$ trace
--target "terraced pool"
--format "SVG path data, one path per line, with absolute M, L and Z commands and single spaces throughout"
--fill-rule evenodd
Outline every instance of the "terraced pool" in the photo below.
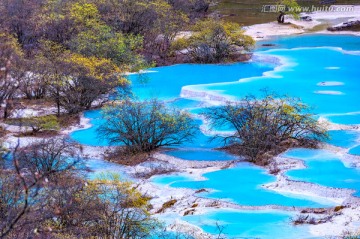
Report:
M 133 90 L 139 99 L 147 99 L 155 96 L 167 102 L 169 105 L 190 111 L 198 122 L 199 132 L 194 142 L 182 145 L 166 152 L 169 155 L 188 160 L 233 160 L 237 157 L 213 149 L 221 146 L 221 142 L 207 143 L 212 132 L 205 131 L 206 125 L 198 114 L 206 107 L 213 107 L 229 99 L 238 99 L 250 93 L 258 94 L 260 89 L 265 88 L 300 98 L 306 103 L 314 107 L 314 111 L 321 117 L 338 124 L 360 124 L 360 105 L 359 101 L 360 87 L 360 37 L 349 36 L 305 35 L 303 36 L 280 38 L 271 42 L 276 48 L 259 47 L 252 62 L 221 65 L 193 65 L 189 64 L 155 68 L 141 75 L 130 75 L 133 85 Z M 259 206 L 270 205 L 314 207 L 323 207 L 335 205 L 331 202 L 297 195 L 281 194 L 265 189 L 262 185 L 272 182 L 276 179 L 260 168 L 242 162 L 233 168 L 221 170 L 203 175 L 206 179 L 199 181 L 179 175 L 173 175 L 153 178 L 154 182 L 173 187 L 182 187 L 196 189 L 205 188 L 211 191 L 201 196 L 227 200 L 243 205 Z M 311 238 L 310 232 L 304 227 L 292 227 L 289 222 L 290 214 L 282 211 L 260 212 L 214 210 L 206 214 L 186 217 L 184 219 L 202 228 L 208 232 L 214 232 L 214 222 L 218 220 L 228 229 L 229 235 L 236 236 L 266 238 Z M 340 158 L 345 155 L 337 155 L 321 150 L 294 149 L 282 155 L 305 161 L 307 168 L 286 172 L 290 179 L 305 181 L 331 187 L 354 189 L 354 196 L 360 196 L 360 170 L 343 164 Z M 96 127 L 102 122 L 100 110 L 86 112 L 85 117 L 89 118 L 92 127 L 72 133 L 70 137 L 83 144 L 97 146 L 107 146 L 108 142 L 97 139 Z M 344 131 L 329 131 L 332 138 L 328 143 L 341 147 L 356 155 L 360 155 L 360 134 L 358 130 Z M 225 127 L 222 131 L 232 130 Z

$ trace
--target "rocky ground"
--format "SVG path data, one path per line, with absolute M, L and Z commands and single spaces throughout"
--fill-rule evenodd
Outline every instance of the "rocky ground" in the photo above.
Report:
M 345 28 L 340 31 L 330 31 L 325 28 L 334 25 L 334 27 L 340 26 L 347 22 L 356 22 L 360 15 L 360 6 L 353 6 L 352 10 L 347 12 L 343 12 L 339 11 L 337 12 L 327 11 L 320 12 L 322 11 L 307 13 L 302 13 L 301 16 L 304 17 L 308 16 L 312 19 L 311 21 L 301 20 L 297 20 L 288 15 L 285 21 L 287 24 L 280 24 L 276 22 L 272 22 L 244 27 L 246 34 L 252 36 L 256 40 L 263 40 L 270 39 L 277 36 L 295 35 L 307 33 L 312 32 L 328 34 L 345 34 L 360 35 L 360 31 L 351 31 L 351 29 L 347 29 Z M 333 24 L 340 21 L 341 23 Z

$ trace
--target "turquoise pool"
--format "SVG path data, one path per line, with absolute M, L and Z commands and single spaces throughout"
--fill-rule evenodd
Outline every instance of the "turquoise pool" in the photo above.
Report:
M 360 74 L 358 66 L 360 65 L 360 55 L 344 52 L 337 48 L 322 47 L 320 48 L 303 48 L 270 50 L 262 53 L 268 55 L 282 57 L 284 65 L 271 74 L 267 74 L 260 77 L 253 77 L 236 81 L 229 80 L 227 83 L 217 83 L 187 86 L 183 88 L 188 92 L 194 92 L 187 95 L 196 95 L 201 99 L 203 94 L 227 97 L 230 99 L 240 99 L 250 93 L 257 95 L 261 94 L 260 90 L 265 88 L 274 89 L 280 94 L 287 94 L 292 96 L 301 98 L 307 104 L 314 107 L 315 112 L 325 117 L 332 114 L 343 115 L 356 112 L 360 112 L 360 105 L 357 100 L 360 90 L 360 81 L 358 77 Z M 353 123 L 360 122 L 360 114 L 354 114 L 352 119 Z M 337 117 L 335 123 L 343 123 L 341 117 Z
M 360 169 L 345 166 L 338 156 L 330 152 L 323 150 L 299 149 L 291 150 L 283 155 L 285 157 L 290 157 L 299 159 L 304 161 L 306 165 L 306 169 L 300 169 L 288 171 L 286 175 L 291 179 L 315 183 L 326 186 L 330 187 L 339 188 L 346 188 L 355 190 L 354 195 L 360 197 Z
M 360 132 L 358 131 L 353 131 L 347 130 L 349 131 L 343 130 L 331 130 L 333 131 L 329 131 L 329 135 L 330 139 L 327 142 L 327 143 L 340 147 L 346 148 L 350 148 L 360 144 Z
M 234 156 L 213 149 L 223 145 L 220 141 L 209 142 L 212 132 L 204 132 L 205 126 L 199 115 L 204 109 L 221 104 L 227 99 L 238 99 L 250 93 L 259 95 L 259 90 L 265 88 L 300 98 L 312 107 L 319 117 L 323 117 L 333 123 L 355 125 L 360 123 L 360 105 L 358 100 L 360 93 L 360 37 L 351 36 L 306 35 L 274 39 L 268 42 L 258 42 L 257 56 L 253 62 L 219 65 L 207 65 L 185 64 L 151 69 L 148 73 L 129 76 L 134 92 L 139 100 L 157 97 L 167 102 L 168 105 L 189 111 L 197 122 L 199 130 L 194 142 L 178 146 L 166 152 L 170 155 L 188 160 L 235 160 Z M 205 197 L 228 200 L 244 205 L 267 205 L 271 204 L 286 206 L 321 207 L 333 206 L 332 202 L 297 195 L 281 194 L 265 189 L 262 185 L 275 181 L 274 177 L 268 174 L 262 169 L 242 162 L 234 168 L 221 170 L 203 175 L 206 179 L 199 181 L 183 175 L 155 177 L 154 182 L 172 187 L 181 187 L 197 189 L 206 188 L 211 192 L 202 194 Z M 183 219 L 200 227 L 210 233 L 214 233 L 216 220 L 227 227 L 225 232 L 230 236 L 250 238 L 312 238 L 306 227 L 292 227 L 289 222 L 291 214 L 281 211 L 233 211 L 215 210 L 201 215 L 183 217 Z M 294 149 L 283 155 L 305 161 L 307 168 L 298 170 L 291 170 L 286 174 L 290 178 L 332 187 L 354 189 L 354 196 L 360 196 L 360 174 L 358 169 L 344 165 L 337 155 L 321 150 Z M 97 146 L 108 146 L 107 140 L 99 140 L 96 134 L 96 129 L 102 122 L 100 110 L 86 112 L 85 117 L 89 118 L 92 127 L 71 133 L 71 137 L 82 144 Z M 348 149 L 351 154 L 360 155 L 360 131 L 329 131 L 331 138 L 328 143 Z M 273 43 L 276 47 L 260 47 L 264 43 Z M 94 163 L 94 168 L 107 168 L 108 166 Z M 224 126 L 220 131 L 228 131 L 232 129 Z
M 356 147 L 351 148 L 349 151 L 350 154 L 352 154 L 360 156 L 360 146 L 356 146 Z
M 213 172 L 204 174 L 205 179 L 197 181 L 192 180 L 185 177 L 173 176 L 164 176 L 156 177 L 152 180 L 156 183 L 164 184 L 178 188 L 190 188 L 195 190 L 206 189 L 210 191 L 209 193 L 205 193 L 199 194 L 205 197 L 216 199 L 221 199 L 230 201 L 241 205 L 256 206 L 273 205 L 311 207 L 319 207 L 332 206 L 335 204 L 326 200 L 318 201 L 299 195 L 293 195 L 289 194 L 285 195 L 280 194 L 262 187 L 264 185 L 275 181 L 275 177 L 266 173 L 264 169 L 260 168 L 248 163 L 239 163 L 236 167 Z
M 315 238 L 310 236 L 307 230 L 307 226 L 299 226 L 295 227 L 291 225 L 290 221 L 294 214 L 281 211 L 270 210 L 266 211 L 226 210 L 214 210 L 205 214 L 188 216 L 184 217 L 184 220 L 193 224 L 198 225 L 206 232 L 217 235 L 218 231 L 217 224 L 223 228 L 223 234 L 229 238 L 257 238 L 270 239 L 274 238 L 281 239 L 290 239 L 288 238 L 298 239 Z

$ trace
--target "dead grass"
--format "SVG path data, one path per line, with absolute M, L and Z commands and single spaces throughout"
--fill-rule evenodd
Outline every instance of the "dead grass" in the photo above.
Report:
M 347 208 L 345 206 L 341 205 L 340 206 L 336 206 L 334 209 L 334 212 L 336 212 L 340 211 L 345 208 Z
M 69 115 L 67 114 L 63 114 L 65 115 L 61 115 L 58 117 L 59 123 L 61 128 L 65 128 L 76 125 L 80 124 L 80 115 L 78 114 Z
M 165 210 L 172 207 L 176 204 L 177 200 L 175 199 L 171 199 L 173 200 L 170 200 L 164 203 L 162 206 L 156 213 L 161 213 L 165 212 Z
M 137 165 L 145 162 L 151 160 L 151 154 L 149 153 L 139 153 L 135 154 L 131 152 L 130 152 L 124 147 L 118 147 L 115 151 L 111 152 L 107 152 L 105 156 L 105 160 L 106 160 L 124 165 L 129 166 L 135 166 Z

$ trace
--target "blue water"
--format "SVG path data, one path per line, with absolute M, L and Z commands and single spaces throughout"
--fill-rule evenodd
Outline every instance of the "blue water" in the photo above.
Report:
M 306 103 L 314 107 L 315 112 L 337 123 L 348 123 L 355 124 L 360 123 L 360 114 L 353 114 L 353 112 L 360 112 L 360 105 L 357 100 L 360 90 L 360 82 L 358 77 L 360 73 L 360 55 L 348 54 L 334 48 L 324 47 L 320 48 L 309 48 L 279 49 L 261 52 L 269 56 L 279 56 L 292 65 L 284 68 L 275 75 L 262 76 L 265 72 L 273 69 L 275 64 L 255 62 L 251 63 L 242 63 L 223 65 L 206 65 L 186 64 L 150 69 L 150 73 L 129 76 L 133 83 L 133 91 L 141 99 L 148 99 L 154 97 L 166 100 L 170 100 L 169 105 L 188 110 L 193 113 L 202 113 L 208 99 L 201 98 L 202 102 L 189 99 L 179 99 L 182 88 L 193 91 L 197 91 L 226 96 L 239 99 L 250 93 L 255 94 L 260 94 L 260 89 L 267 88 L 276 90 L 277 92 L 299 97 Z M 276 40 L 292 48 L 299 46 L 337 46 L 349 50 L 353 50 L 360 45 L 358 37 L 344 36 L 331 37 L 333 36 L 314 35 L 314 36 L 292 37 Z M 95 133 L 98 124 L 102 122 L 98 117 L 100 113 L 91 111 L 84 116 L 91 118 L 94 127 L 73 133 L 71 137 L 83 144 L 104 146 L 108 145 L 106 141 L 98 139 Z M 322 86 L 323 82 L 338 82 L 342 85 Z M 238 80 L 245 78 L 251 79 L 245 82 Z
M 355 155 L 359 155 L 360 157 L 360 145 L 358 146 L 357 146 L 349 150 L 349 153 Z
M 169 185 L 175 182 L 182 181 L 186 181 L 191 180 L 191 178 L 187 176 L 183 175 L 156 175 L 158 176 L 154 176 L 151 178 L 152 182 L 159 184 L 165 185 Z
M 214 65 L 182 64 L 164 67 L 159 67 L 148 70 L 152 73 L 142 73 L 139 80 L 139 75 L 130 75 L 129 78 L 132 82 L 133 88 L 133 93 L 141 99 L 158 98 L 164 100 L 169 100 L 178 98 L 180 95 L 182 86 L 214 83 L 230 81 L 235 81 L 244 78 L 257 76 L 261 76 L 264 72 L 272 70 L 274 66 L 270 64 L 258 63 L 237 63 L 235 64 Z M 147 80 L 143 81 L 144 76 Z
M 162 176 L 166 178 L 156 177 L 154 182 L 167 184 L 172 187 L 181 188 L 190 188 L 196 190 L 202 189 L 204 188 L 212 191 L 209 193 L 202 193 L 203 196 L 215 199 L 226 199 L 239 204 L 253 206 L 274 205 L 293 206 L 316 207 L 320 207 L 333 205 L 332 203 L 324 201 L 320 203 L 312 201 L 307 198 L 296 195 L 283 195 L 261 187 L 262 185 L 273 182 L 276 180 L 274 176 L 267 174 L 265 170 L 248 163 L 241 163 L 236 167 L 222 170 L 204 174 L 205 180 L 197 181 L 190 180 L 186 178 L 177 176 Z
M 205 92 L 218 95 L 226 96 L 233 99 L 239 99 L 250 93 L 257 95 L 261 95 L 260 90 L 266 88 L 274 89 L 280 94 L 287 94 L 292 96 L 301 98 L 304 102 L 313 107 L 313 111 L 321 115 L 332 114 L 343 114 L 360 111 L 360 105 L 357 100 L 360 90 L 360 83 L 359 79 L 360 71 L 359 67 L 360 63 L 360 55 L 345 54 L 342 52 L 332 48 L 327 48 L 299 48 L 290 50 L 286 49 L 271 50 L 265 54 L 284 57 L 289 64 L 293 64 L 276 73 L 276 77 L 270 75 L 262 77 L 252 78 L 247 81 L 236 81 L 225 83 L 192 86 L 186 87 L 187 90 L 199 92 Z M 328 84 L 328 82 L 333 83 L 333 81 L 342 85 L 324 86 L 321 84 Z
M 192 142 L 187 142 L 173 148 L 178 148 L 178 150 L 173 150 L 165 152 L 166 154 L 184 159 L 191 160 L 202 160 L 211 161 L 234 160 L 238 159 L 238 157 L 227 153 L 223 151 L 213 150 L 212 149 L 224 145 L 219 139 L 212 140 L 212 137 L 204 134 L 199 130 L 198 130 Z M 111 144 L 106 140 L 98 136 L 97 130 L 101 124 L 105 122 L 101 117 L 101 110 L 93 110 L 85 112 L 85 117 L 89 118 L 90 122 L 93 126 L 89 128 L 81 130 L 76 131 L 71 134 L 71 138 L 84 145 L 97 146 L 108 146 Z M 202 123 L 201 119 L 195 121 L 199 127 Z
M 265 50 L 272 49 L 275 47 L 262 47 L 261 44 L 275 44 L 276 48 L 282 48 L 289 49 L 303 47 L 322 47 L 326 46 L 331 47 L 337 47 L 341 48 L 345 50 L 355 51 L 359 51 L 360 40 L 359 37 L 355 37 L 350 35 L 335 35 L 313 34 L 306 34 L 308 35 L 294 36 L 282 37 L 274 38 L 270 40 L 262 41 L 258 42 L 257 45 L 258 50 Z
M 241 210 L 237 211 L 233 210 L 214 210 L 202 215 L 194 215 L 183 217 L 184 220 L 190 223 L 200 226 L 206 232 L 217 235 L 218 231 L 217 224 L 221 227 L 223 227 L 223 234 L 229 238 L 258 238 L 271 239 L 275 238 L 280 239 L 287 239 L 291 238 L 301 239 L 310 238 L 306 226 L 301 226 L 293 227 L 290 222 L 291 218 L 293 214 L 280 211 L 251 211 Z
M 334 123 L 342 124 L 355 125 L 360 124 L 360 114 L 358 113 L 352 113 L 348 114 L 336 115 L 330 116 L 326 116 L 326 118 L 330 121 Z
M 90 123 L 92 127 L 86 129 L 78 130 L 70 134 L 71 138 L 80 143 L 85 145 L 96 146 L 109 146 L 109 142 L 99 137 L 96 131 L 99 127 L 99 126 L 105 122 L 101 117 L 101 110 L 92 110 L 84 112 L 84 116 L 89 119 L 90 119 Z
M 207 108 L 214 105 L 214 95 L 236 100 L 250 93 L 259 95 L 260 89 L 267 88 L 277 92 L 301 98 L 304 102 L 313 107 L 314 112 L 334 123 L 347 124 L 360 124 L 360 105 L 358 99 L 360 91 L 360 53 L 348 51 L 360 51 L 360 37 L 349 36 L 305 35 L 302 36 L 279 38 L 257 44 L 272 43 L 277 47 L 259 47 L 256 53 L 272 57 L 280 57 L 285 65 L 272 72 L 276 64 L 253 62 L 222 65 L 206 65 L 186 64 L 150 69 L 149 73 L 128 76 L 132 83 L 133 91 L 139 99 L 159 98 L 166 101 L 169 106 L 188 110 L 194 117 L 199 127 L 203 125 L 198 115 Z M 225 199 L 244 205 L 262 205 L 273 204 L 287 206 L 321 207 L 333 205 L 325 201 L 320 202 L 297 195 L 284 195 L 262 188 L 261 185 L 275 181 L 274 177 L 265 173 L 263 169 L 243 163 L 236 167 L 205 174 L 206 180 L 196 181 L 184 175 L 154 177 L 154 182 L 176 187 L 183 187 L 197 189 L 206 188 L 211 191 L 201 196 L 219 199 Z M 307 228 L 292 227 L 289 223 L 290 214 L 280 211 L 262 212 L 232 211 L 214 211 L 204 215 L 182 217 L 186 220 L 201 227 L 208 232 L 214 232 L 216 221 L 221 221 L 229 235 L 235 236 L 269 238 L 308 238 Z M 315 183 L 326 186 L 352 189 L 356 191 L 354 195 L 360 196 L 360 170 L 343 165 L 338 156 L 323 150 L 314 150 L 294 149 L 284 155 L 303 160 L 308 168 L 289 171 L 287 175 L 292 179 Z M 221 141 L 209 141 L 212 137 L 199 130 L 193 142 L 183 144 L 166 152 L 170 155 L 188 160 L 235 160 L 235 156 L 212 149 L 222 146 Z M 102 122 L 100 110 L 86 112 L 85 117 L 89 118 L 93 127 L 72 133 L 71 137 L 83 144 L 95 146 L 108 146 L 108 141 L 97 138 L 96 129 Z M 329 131 L 331 138 L 328 143 L 349 149 L 349 153 L 360 155 L 359 134 L 354 131 Z M 92 168 L 109 169 L 113 166 L 94 163 Z M 227 125 L 215 130 L 225 131 L 232 130 Z M 186 89 L 188 98 L 181 97 L 181 91 Z M 116 171 L 122 172 L 119 167 Z
M 340 147 L 347 148 L 349 148 L 359 144 L 360 134 L 360 132 L 353 131 L 337 130 L 331 130 L 333 131 L 329 131 L 329 140 L 327 140 L 327 143 Z
M 346 167 L 343 163 L 338 157 L 338 156 L 330 152 L 323 150 L 299 149 L 293 149 L 283 155 L 286 157 L 290 157 L 300 159 L 305 161 L 306 167 L 305 169 L 298 169 L 289 171 L 285 174 L 291 179 L 315 183 L 329 187 L 354 189 L 356 191 L 354 195 L 356 196 L 360 196 L 360 169 L 356 168 Z
M 108 174 L 114 174 L 119 175 L 122 179 L 127 180 L 131 180 L 131 177 L 126 173 L 126 169 L 125 167 L 115 163 L 104 161 L 106 160 L 92 159 L 85 159 L 85 164 L 89 171 L 86 176 L 90 179 L 95 179 L 97 178 L 106 176 Z

